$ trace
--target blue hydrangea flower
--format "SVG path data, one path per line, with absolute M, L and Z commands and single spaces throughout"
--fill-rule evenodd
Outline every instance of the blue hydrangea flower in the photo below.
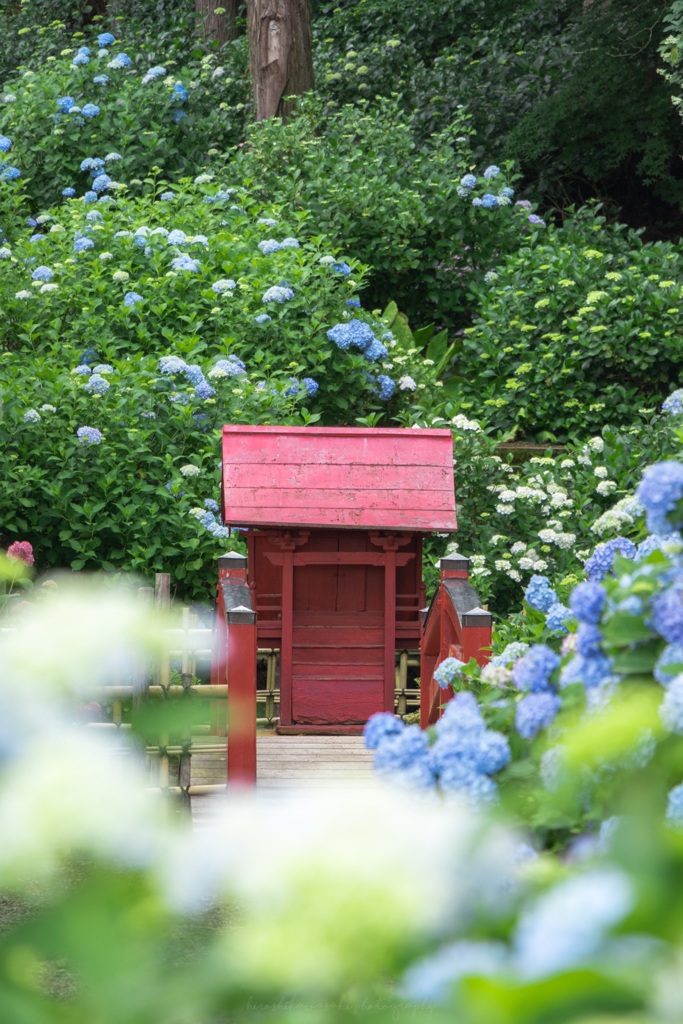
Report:
M 662 405 L 662 411 L 671 415 L 679 415 L 683 414 L 683 389 L 678 389 L 669 395 Z
M 307 377 L 302 379 L 301 383 L 305 388 L 308 395 L 311 396 L 315 395 L 319 389 L 319 384 L 313 378 Z
M 159 200 L 164 202 L 173 201 L 175 198 L 175 194 L 170 191 L 165 191 L 159 196 Z
M 636 561 L 641 561 L 646 558 L 655 551 L 661 551 L 666 554 L 683 547 L 683 538 L 678 530 L 668 534 L 660 535 L 650 535 L 638 545 L 637 550 Z
M 45 239 L 46 236 L 42 233 L 36 233 L 29 238 L 29 242 L 33 244 L 37 243 Z
M 683 784 L 680 784 L 670 790 L 668 796 L 666 814 L 666 820 L 668 824 L 675 828 L 679 828 L 683 827 Z
M 527 603 L 532 607 L 546 614 L 553 605 L 558 603 L 558 598 L 547 577 L 538 575 L 533 575 L 528 584 L 524 596 Z
M 14 166 L 6 164 L 0 164 L 0 180 L 7 181 L 17 180 L 21 175 L 21 171 Z
M 46 266 L 39 266 L 33 271 L 31 276 L 34 281 L 50 282 L 54 277 L 54 271 L 50 268 Z
M 363 731 L 365 747 L 369 750 L 376 750 L 381 742 L 387 737 L 397 735 L 404 731 L 405 725 L 402 720 L 387 712 L 380 712 L 372 715 L 368 720 Z
M 663 723 L 669 731 L 678 734 L 683 734 L 683 674 L 675 677 L 669 684 L 660 708 L 660 716 Z
M 648 624 L 661 636 L 670 643 L 683 643 L 683 581 L 678 581 L 654 597 L 651 603 L 651 617 Z
M 515 722 L 517 732 L 524 738 L 528 740 L 534 739 L 542 729 L 547 728 L 554 720 L 561 706 L 561 699 L 552 692 L 538 692 L 529 694 L 521 699 L 516 707 Z
M 279 222 L 275 219 L 265 217 L 267 218 L 258 218 L 257 223 L 265 226 L 272 227 L 276 226 Z
M 262 298 L 262 302 L 265 303 L 273 302 L 280 303 L 290 300 L 294 297 L 294 292 L 290 287 L 280 286 L 273 286 L 266 291 Z
M 507 952 L 502 943 L 463 940 L 440 947 L 437 952 L 411 965 L 403 977 L 400 990 L 403 997 L 412 1003 L 425 1008 L 425 1020 L 430 1016 L 429 1008 L 431 1004 L 446 1005 L 457 982 L 469 976 L 496 976 L 504 969 Z
M 508 186 L 503 188 L 500 193 L 500 196 L 507 198 L 512 198 L 514 195 L 514 189 Z
M 83 116 L 89 118 L 93 118 L 100 114 L 100 107 L 92 103 L 88 103 L 83 106 L 82 111 Z
M 132 63 L 131 59 L 126 53 L 120 53 L 114 57 L 112 61 L 108 65 L 109 68 L 118 69 L 130 67 Z
M 489 209 L 493 209 L 499 207 L 499 202 L 498 198 L 494 195 L 489 193 L 485 193 L 481 200 L 481 204 L 484 208 Z
M 433 677 L 441 689 L 446 689 L 452 685 L 464 666 L 464 663 L 454 657 L 449 657 L 440 663 L 434 672 Z
M 330 269 L 334 272 L 339 274 L 343 276 L 349 276 L 351 273 L 351 269 L 347 262 L 342 261 L 340 262 L 335 262 L 330 265 Z
M 12 146 L 12 143 L 10 139 L 4 135 L 0 134 L 0 153 L 8 153 Z
M 536 692 L 551 689 L 550 676 L 560 663 L 560 657 L 546 645 L 537 644 L 530 647 L 528 651 L 515 663 L 511 674 L 514 685 L 520 690 Z
M 529 647 L 527 643 L 516 641 L 507 645 L 503 651 L 498 655 L 492 657 L 490 663 L 495 666 L 504 666 L 511 665 L 527 651 Z
M 588 623 L 581 623 L 575 635 L 576 650 L 579 655 L 586 658 L 590 658 L 598 656 L 602 651 L 602 633 L 597 625 Z
M 353 345 L 363 351 L 376 340 L 373 330 L 364 322 L 355 318 L 345 323 L 339 323 L 327 331 L 327 337 L 336 344 L 339 349 L 346 350 Z
M 215 390 L 207 381 L 201 381 L 195 388 L 195 396 L 200 399 L 205 400 L 212 397 L 216 394 Z
M 131 291 L 126 293 L 124 297 L 124 306 L 130 307 L 136 304 L 144 301 L 142 296 L 135 292 Z
M 258 324 L 262 324 L 272 319 L 267 313 L 262 313 L 255 316 L 255 320 Z
M 394 380 L 386 375 L 381 374 L 376 377 L 376 382 L 378 386 L 378 390 L 379 398 L 383 401 L 389 401 L 395 392 L 396 384 Z
M 96 202 L 98 197 L 96 192 L 92 190 L 85 191 L 83 198 L 85 203 L 88 204 Z
M 76 195 L 76 191 L 73 187 L 68 187 L 62 190 L 62 196 L 66 198 L 72 198 Z
M 92 372 L 91 367 L 86 363 L 81 363 L 73 369 L 72 369 L 71 373 L 81 376 L 89 376 Z
M 182 371 L 191 384 L 195 386 L 195 387 L 204 381 L 204 376 L 203 372 L 198 364 L 189 364 L 184 367 L 183 371 Z
M 570 876 L 539 897 L 520 917 L 514 937 L 515 966 L 522 977 L 539 978 L 560 974 L 583 962 L 590 966 L 593 958 L 602 945 L 608 929 L 622 920 L 631 910 L 634 900 L 633 889 L 627 876 L 613 867 L 598 867 L 579 875 Z
M 104 166 L 104 159 L 97 157 L 92 157 L 90 158 L 84 158 L 80 165 L 80 170 L 85 171 L 96 172 Z
M 99 374 L 93 372 L 89 378 L 85 386 L 85 390 L 92 394 L 104 395 L 109 390 L 110 384 L 105 378 Z
M 70 96 L 66 96 L 58 99 L 56 103 L 58 109 L 64 113 L 67 113 L 71 108 L 75 106 L 75 99 Z
M 186 360 L 174 355 L 169 356 L 160 357 L 159 364 L 159 371 L 164 374 L 171 375 L 178 373 L 184 373 L 187 368 Z
M 361 301 L 357 298 L 350 298 L 346 300 L 346 305 L 352 308 L 361 308 Z
M 588 581 L 579 584 L 574 588 L 569 601 L 571 611 L 580 622 L 591 623 L 599 623 L 606 600 L 606 593 L 603 587 L 595 582 Z
M 100 444 L 103 438 L 102 434 L 98 429 L 87 426 L 83 426 L 76 431 L 76 436 L 83 445 L 93 445 Z
M 377 748 L 374 761 L 374 769 L 380 777 L 388 778 L 393 782 L 405 785 L 411 788 L 432 788 L 436 781 L 430 764 L 427 737 L 417 726 L 407 726 L 398 734 L 385 736 Z
M 479 705 L 473 694 L 467 691 L 463 691 L 456 694 L 447 704 L 435 727 L 438 736 L 453 732 L 462 735 L 472 732 L 478 734 L 482 733 L 486 727 Z
M 171 120 L 176 124 L 180 124 L 179 123 L 188 116 L 182 109 L 178 109 L 173 112 Z
M 500 174 L 500 168 L 495 165 L 490 165 L 484 170 L 483 174 L 484 178 L 489 180 L 494 178 Z
M 116 40 L 113 34 L 109 32 L 105 32 L 98 35 L 97 40 L 99 48 L 104 48 L 108 46 L 113 44 Z
M 279 251 L 281 247 L 280 243 L 273 239 L 267 239 L 258 243 L 259 250 L 264 254 L 271 254 Z
M 110 374 L 114 372 L 113 367 L 109 364 L 98 364 L 93 367 L 93 373 L 103 374 Z
M 212 377 L 236 376 L 246 373 L 245 363 L 236 356 L 231 354 L 227 359 L 218 360 L 207 376 Z
M 477 183 L 477 178 L 472 174 L 466 174 L 461 178 L 460 182 L 461 186 L 465 189 L 471 189 L 475 187 Z
M 570 609 L 558 601 L 549 608 L 546 617 L 546 628 L 554 632 L 565 634 L 568 632 L 566 625 L 566 621 L 571 615 Z
M 590 657 L 584 657 L 577 654 L 563 667 L 560 677 L 560 686 L 564 687 L 577 683 L 582 683 L 588 690 L 601 686 L 614 678 L 611 658 L 601 654 Z
M 683 643 L 675 643 L 667 645 L 658 660 L 654 668 L 653 673 L 654 677 L 665 689 L 677 675 L 683 674 Z
M 660 535 L 670 533 L 673 527 L 677 529 L 683 522 L 683 516 L 679 513 L 670 518 L 683 498 L 683 463 L 672 461 L 664 461 L 646 468 L 635 495 L 646 510 L 647 526 L 651 533 Z
M 37 410 L 33 409 L 29 409 L 24 413 L 23 417 L 23 421 L 29 423 L 33 423 L 41 421 L 41 417 Z
M 149 69 L 147 73 L 143 76 L 142 81 L 143 84 L 147 84 L 152 81 L 158 78 L 165 77 L 167 73 L 165 66 L 156 65 Z
M 89 64 L 89 57 L 88 53 L 83 52 L 79 50 L 74 57 L 72 61 L 72 66 L 84 66 Z
M 183 103 L 188 99 L 189 93 L 185 86 L 181 83 L 176 83 L 173 87 L 171 99 L 175 102 Z
M 619 537 L 597 545 L 592 554 L 585 563 L 585 567 L 589 580 L 599 582 L 611 572 L 616 554 L 618 553 L 627 558 L 634 559 L 637 552 L 635 544 L 627 538 Z
M 290 236 L 284 239 L 280 244 L 280 249 L 296 248 L 300 248 L 300 242 L 295 238 Z
M 97 174 L 92 183 L 92 189 L 99 194 L 108 188 L 112 181 L 111 177 L 107 173 Z
M 368 361 L 372 362 L 384 359 L 388 356 L 388 349 L 383 343 L 377 339 L 373 339 L 364 352 L 365 357 Z
M 200 262 L 185 254 L 181 254 L 181 255 L 173 259 L 171 263 L 172 269 L 178 271 L 199 272 L 201 268 Z
M 95 244 L 93 240 L 84 236 L 82 236 L 75 239 L 73 248 L 75 252 L 83 252 L 94 248 Z
M 204 505 L 207 510 L 216 513 L 218 513 L 220 509 L 218 502 L 214 499 L 208 498 L 204 500 Z
M 531 214 L 527 219 L 529 224 L 535 226 L 546 227 L 546 222 L 542 218 L 535 214 Z

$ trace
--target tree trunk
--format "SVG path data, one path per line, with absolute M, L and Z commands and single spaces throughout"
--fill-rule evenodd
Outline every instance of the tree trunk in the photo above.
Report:
M 248 26 L 250 53 L 250 68 L 254 92 L 256 120 L 260 120 L 276 116 L 287 119 L 294 107 L 294 101 L 288 98 L 300 95 L 313 88 L 313 73 L 311 43 L 311 13 L 310 0 L 248 0 Z
M 199 35 L 206 40 L 217 41 L 220 47 L 226 42 L 236 39 L 238 34 L 237 21 L 239 10 L 242 5 L 241 0 L 195 0 L 195 20 Z M 216 13 L 220 11 L 225 13 Z

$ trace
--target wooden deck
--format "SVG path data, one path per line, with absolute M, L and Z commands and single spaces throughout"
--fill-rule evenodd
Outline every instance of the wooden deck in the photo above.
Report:
M 365 749 L 362 736 L 319 736 L 307 735 L 281 736 L 274 734 L 260 734 L 257 739 L 257 789 L 275 794 L 279 791 L 306 788 L 322 789 L 343 786 L 362 786 L 372 781 L 372 753 Z M 226 752 L 205 752 L 194 751 L 192 758 L 192 785 L 223 784 L 226 779 Z M 192 796 L 193 820 L 200 823 L 210 816 L 216 797 Z

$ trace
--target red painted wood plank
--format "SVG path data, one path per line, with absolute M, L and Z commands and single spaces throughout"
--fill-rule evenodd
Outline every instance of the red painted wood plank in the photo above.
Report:
M 286 552 L 289 557 L 284 563 L 282 571 L 282 622 L 280 668 L 280 719 L 285 726 L 292 723 L 292 657 L 293 635 L 293 565 L 291 561 L 292 551 Z
M 233 510 L 226 499 L 224 519 L 227 524 L 234 526 L 245 526 L 249 525 L 266 526 L 324 527 L 356 530 L 363 527 L 382 529 L 410 529 L 421 531 L 453 532 L 456 528 L 455 514 L 452 510 L 428 511 L 417 509 L 367 509 L 360 508 L 325 510 L 319 511 L 311 507 L 283 509 L 279 507 L 244 506 Z
M 378 489 L 369 486 L 364 489 L 326 489 L 310 487 L 304 491 L 293 487 L 276 489 L 270 486 L 256 487 L 233 487 L 228 479 L 225 486 L 225 504 L 233 517 L 241 507 L 267 507 L 273 504 L 273 498 L 277 499 L 278 507 L 283 510 L 296 509 L 300 511 L 305 504 L 316 510 L 345 510 L 350 506 L 358 506 L 361 510 L 372 509 L 404 508 L 422 511 L 447 511 L 452 500 L 452 485 L 450 491 L 425 485 L 424 489 L 413 488 L 409 489 L 398 479 L 394 487 Z M 396 498 L 396 488 L 403 488 L 400 503 Z
M 378 660 L 369 664 L 347 664 L 342 666 L 331 661 L 321 664 L 300 664 L 295 660 L 293 668 L 293 684 L 296 689 L 297 680 L 315 681 L 322 686 L 330 687 L 330 689 L 345 688 L 348 681 L 361 679 L 370 680 L 376 680 L 382 676 L 382 661 Z M 392 701 L 393 699 L 393 685 L 392 687 Z
M 380 675 L 372 682 L 365 680 L 350 680 L 344 684 L 343 688 L 320 687 L 313 681 L 301 679 L 296 680 L 293 708 L 293 715 L 296 722 L 315 724 L 348 724 L 365 722 L 374 712 L 383 710 L 383 683 Z
M 336 490 L 390 489 L 399 485 L 410 490 L 436 489 L 453 493 L 453 467 L 441 464 L 427 465 L 422 462 L 412 464 L 405 461 L 398 465 L 386 463 L 371 464 L 346 462 L 338 464 L 303 463 L 299 462 L 268 462 L 268 486 L 277 490 L 294 488 Z M 231 488 L 253 488 L 255 480 L 263 482 L 263 462 L 225 462 L 225 482 Z
M 383 664 L 383 645 L 373 645 L 341 648 L 337 647 L 313 646 L 295 646 L 293 654 L 294 664 L 298 668 L 308 665 L 328 665 L 332 663 L 342 666 L 357 664 Z
M 344 551 L 340 552 L 328 551 L 306 551 L 293 553 L 293 566 L 300 567 L 350 565 L 367 565 L 384 566 L 385 557 L 383 553 L 375 551 Z M 265 553 L 266 559 L 274 565 L 283 565 L 284 553 L 274 551 Z M 415 558 L 415 554 L 399 552 L 396 558 L 396 563 L 403 566 Z M 334 572 L 325 571 L 324 576 L 328 589 L 333 586 L 335 578 Z

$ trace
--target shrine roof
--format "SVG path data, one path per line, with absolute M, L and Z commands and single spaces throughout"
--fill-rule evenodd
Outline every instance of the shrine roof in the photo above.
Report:
M 229 425 L 223 428 L 223 516 L 226 524 L 238 526 L 409 530 L 421 532 L 456 530 L 452 435 L 449 430 L 394 428 L 332 428 Z

